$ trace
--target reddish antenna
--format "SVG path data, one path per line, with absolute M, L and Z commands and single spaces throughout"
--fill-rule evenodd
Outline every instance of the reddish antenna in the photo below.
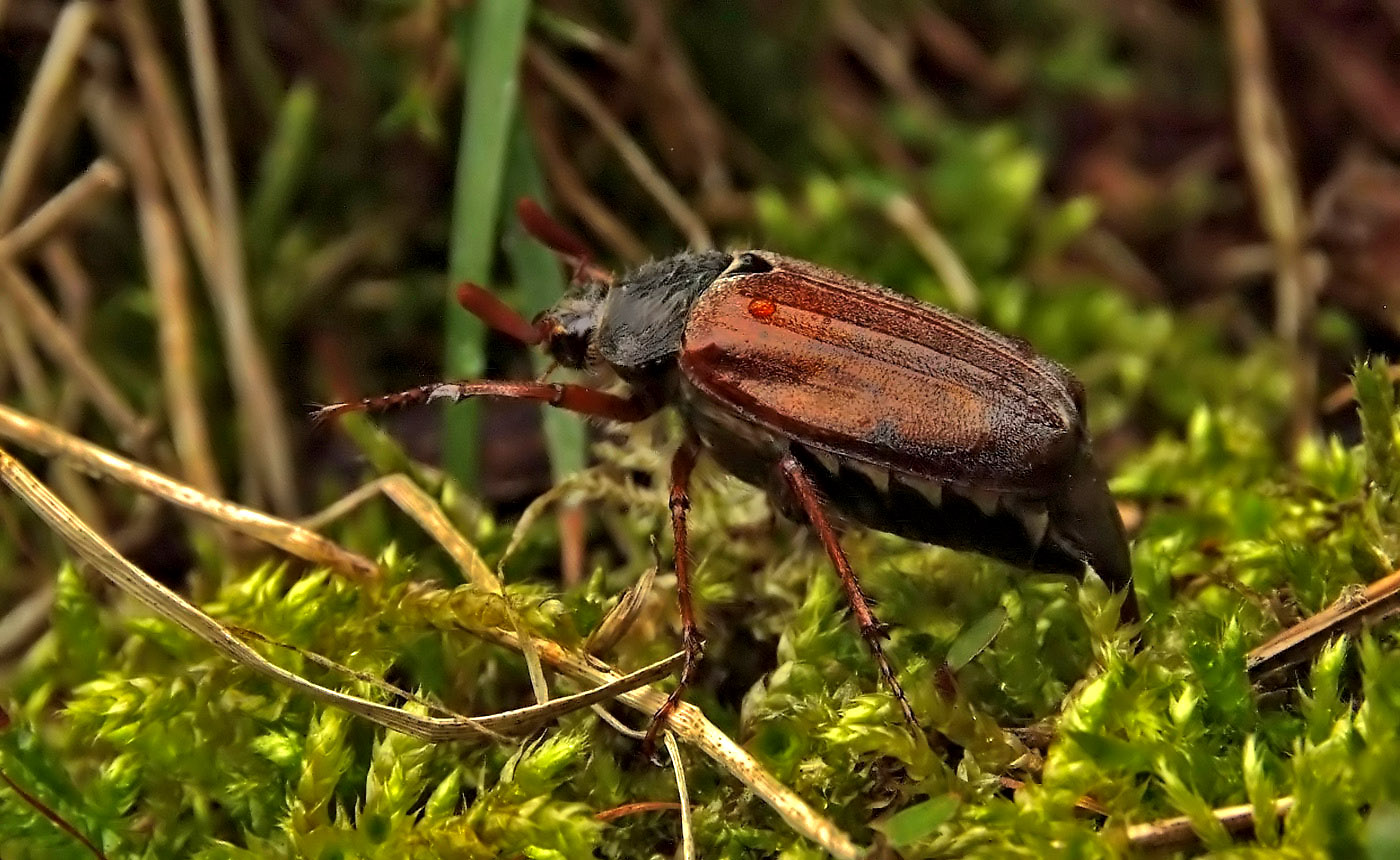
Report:
M 517 202 L 516 209 L 517 215 L 523 227 L 531 236 L 562 256 L 583 260 L 592 259 L 591 249 L 575 234 L 547 213 L 537 201 L 529 197 L 522 197 Z
M 457 287 L 457 300 L 464 309 L 481 319 L 487 326 L 527 345 L 536 345 L 544 341 L 544 333 L 539 326 L 531 323 L 487 289 L 471 282 L 464 282 Z
M 517 200 L 516 211 L 522 226 L 528 234 L 560 256 L 573 270 L 573 280 L 584 278 L 601 282 L 610 286 L 614 280 L 614 274 L 593 263 L 594 254 L 582 239 L 550 215 L 532 198 L 524 197 Z

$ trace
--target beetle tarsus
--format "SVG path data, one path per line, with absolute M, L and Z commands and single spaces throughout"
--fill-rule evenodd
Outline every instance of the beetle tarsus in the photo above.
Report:
M 862 635 L 875 657 L 883 680 L 891 690 L 899 705 L 903 718 L 912 730 L 918 733 L 922 733 L 922 728 L 893 670 L 892 666 L 884 652 L 881 633 L 878 626 L 870 631 L 862 629 Z
M 668 697 L 666 702 L 654 714 L 642 742 L 642 753 L 648 758 L 653 758 L 657 736 L 666 726 L 671 716 L 683 700 L 685 691 L 693 681 L 704 652 L 705 642 L 704 636 L 697 630 L 688 632 L 683 637 L 684 649 L 684 660 L 678 684 Z
M 439 384 L 428 384 L 398 392 L 355 400 L 320 406 L 314 409 L 311 415 L 312 422 L 318 424 L 342 414 L 350 412 L 383 412 L 430 400 Z

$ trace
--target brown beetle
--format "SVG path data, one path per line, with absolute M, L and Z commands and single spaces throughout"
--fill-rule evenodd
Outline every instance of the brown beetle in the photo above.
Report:
M 689 477 L 702 452 L 739 479 L 764 489 L 784 515 L 812 523 L 839 575 L 863 636 L 911 725 L 915 718 L 881 645 L 881 631 L 837 538 L 837 522 L 855 523 L 922 542 L 978 552 L 1035 570 L 1080 573 L 1086 564 L 1125 595 L 1122 618 L 1138 618 L 1124 527 L 1089 444 L 1082 386 L 1065 368 L 1034 353 L 1029 345 L 905 296 L 814 264 L 765 251 L 685 253 L 641 266 L 617 280 L 591 265 L 581 243 L 525 200 L 519 211 L 528 230 L 576 265 L 575 286 L 552 308 L 531 324 L 479 287 L 467 284 L 458 292 L 462 304 L 500 332 L 545 348 L 561 366 L 609 372 L 627 385 L 626 395 L 564 383 L 492 381 L 436 383 L 394 394 L 325 407 L 318 418 L 349 410 L 375 410 L 442 398 L 490 396 L 536 400 L 586 415 L 634 423 L 671 404 L 680 412 L 688 435 L 672 461 L 670 503 L 676 550 L 674 560 L 687 659 L 677 689 L 651 726 L 654 734 L 692 679 L 703 645 L 692 605 L 686 531 Z

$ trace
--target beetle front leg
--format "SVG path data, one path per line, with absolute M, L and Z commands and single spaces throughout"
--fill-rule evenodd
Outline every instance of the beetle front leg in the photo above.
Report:
M 861 634 L 874 656 L 882 676 L 897 700 L 906 721 L 917 731 L 921 731 L 918 721 L 883 649 L 884 628 L 875 617 L 851 566 L 838 540 L 836 532 L 824 511 L 818 491 L 803 467 L 797 459 L 788 453 L 779 464 L 784 478 L 814 528 L 838 573 Z
M 696 619 L 690 582 L 690 558 L 688 548 L 687 514 L 689 507 L 688 484 L 700 451 L 698 443 L 692 438 L 686 438 L 672 459 L 669 505 L 674 539 L 674 566 L 677 583 L 677 595 L 681 618 L 685 660 L 677 686 L 654 716 L 643 741 L 643 751 L 649 757 L 654 747 L 656 736 L 683 697 L 684 691 L 692 681 L 703 652 L 704 640 Z
M 623 396 L 577 384 L 524 381 L 481 380 L 432 383 L 394 393 L 320 407 L 313 414 L 313 421 L 320 422 L 345 412 L 379 412 L 442 399 L 457 401 L 472 397 L 495 397 L 538 401 L 579 414 L 629 423 L 640 421 L 657 411 L 658 405 L 640 393 Z

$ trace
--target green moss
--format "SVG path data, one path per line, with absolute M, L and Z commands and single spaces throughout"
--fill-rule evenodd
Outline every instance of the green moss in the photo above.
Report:
M 1172 814 L 1192 815 L 1210 848 L 1228 845 L 1208 810 L 1247 801 L 1264 810 L 1283 794 L 1297 798 L 1280 831 L 1261 820 L 1260 841 L 1297 851 L 1349 851 L 1385 838 L 1362 815 L 1363 806 L 1400 801 L 1400 661 L 1385 637 L 1338 643 L 1321 654 L 1295 704 L 1282 709 L 1257 703 L 1244 670 L 1244 653 L 1296 615 L 1316 610 L 1362 579 L 1357 557 L 1383 570 L 1394 546 L 1393 449 L 1400 422 L 1378 367 L 1357 368 L 1366 436 L 1359 446 L 1308 444 L 1291 464 L 1277 459 L 1262 428 L 1237 415 L 1200 408 L 1180 438 L 1165 437 L 1125 465 L 1117 489 L 1146 513 L 1135 551 L 1147 618 L 1139 654 L 1113 628 L 1114 610 L 1104 590 L 878 535 L 849 535 L 848 546 L 893 630 L 890 648 L 921 717 L 969 748 L 957 774 L 907 731 L 843 608 L 839 588 L 818 547 L 788 525 L 754 534 L 750 528 L 763 506 L 752 491 L 727 480 L 702 479 L 693 522 L 714 667 L 739 657 L 724 625 L 740 610 L 779 663 L 732 708 L 703 687 L 695 697 L 777 776 L 862 841 L 885 814 L 952 793 L 962 801 L 933 819 L 894 819 L 906 856 L 940 856 L 957 851 L 1034 854 L 1071 847 L 1093 856 L 1116 853 L 1114 839 L 1072 807 L 1086 793 L 1109 809 L 1108 829 Z M 653 812 L 602 825 L 593 812 L 636 800 L 673 798 L 674 784 L 585 714 L 522 748 L 422 744 L 318 707 L 216 657 L 161 620 L 111 615 L 88 600 L 64 577 L 58 622 L 15 688 L 30 691 L 0 747 L 0 766 L 114 852 L 238 857 L 240 845 L 262 856 L 386 856 L 408 844 L 439 855 L 643 856 L 675 838 L 675 820 Z M 411 559 L 383 585 L 351 585 L 323 573 L 294 580 L 277 568 L 261 568 L 229 584 L 207 608 L 222 619 L 376 674 L 394 669 L 460 709 L 479 711 L 523 702 L 528 687 L 518 658 L 445 629 L 504 618 L 489 595 L 410 583 Z M 719 857 L 807 851 L 762 805 L 694 759 L 690 779 L 703 846 Z M 72 856 L 71 844 L 10 793 L 0 793 L 6 856 Z M 539 629 L 585 630 L 600 613 L 584 594 L 553 601 L 537 583 L 512 587 L 510 598 Z M 1047 718 L 1058 731 L 1038 781 L 1008 801 L 996 778 L 1035 759 L 1003 729 Z M 630 665 L 673 648 L 667 584 L 656 595 L 663 623 L 642 624 L 624 641 L 618 661 Z M 958 696 L 947 702 L 935 695 L 937 666 L 960 646 Z M 639 549 L 662 517 L 661 489 L 635 490 L 652 507 L 633 536 Z M 272 657 L 315 678 L 324 671 L 276 648 Z M 634 449 L 611 448 L 593 479 L 615 468 L 609 452 L 637 466 Z M 93 637 L 92 628 L 112 626 L 120 636 Z

